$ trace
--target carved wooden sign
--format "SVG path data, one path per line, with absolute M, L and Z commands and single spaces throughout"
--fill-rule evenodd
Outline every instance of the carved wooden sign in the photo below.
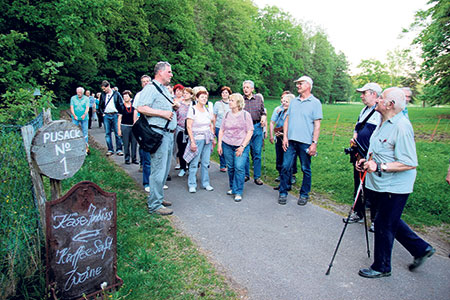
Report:
M 116 195 L 112 193 L 107 193 L 94 183 L 88 181 L 84 181 L 77 184 L 63 197 L 46 203 L 46 231 L 47 235 L 46 246 L 46 260 L 47 266 L 46 279 L 47 285 L 58 299 L 80 299 L 84 293 L 88 298 L 102 290 L 102 283 L 108 290 L 122 284 L 122 280 L 116 275 L 117 270 L 116 251 L 117 247 L 116 232 Z
M 72 177 L 82 166 L 86 155 L 86 144 L 81 129 L 72 123 L 64 120 L 58 120 L 50 123 L 39 129 L 33 139 L 31 151 L 33 157 L 41 173 L 51 178 L 61 180 Z

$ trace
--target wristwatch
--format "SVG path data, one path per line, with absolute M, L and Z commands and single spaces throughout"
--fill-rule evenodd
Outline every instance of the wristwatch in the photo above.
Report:
M 385 163 L 381 163 L 381 171 L 383 172 L 387 172 L 387 164 Z
M 318 142 L 319 141 L 313 140 L 312 139 L 312 143 L 317 144 Z
M 377 164 L 377 168 L 375 172 L 380 178 L 381 176 L 381 168 L 379 163 L 375 163 Z

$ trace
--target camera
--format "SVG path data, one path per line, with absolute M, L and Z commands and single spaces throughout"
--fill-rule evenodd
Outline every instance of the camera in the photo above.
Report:
M 344 148 L 344 153 L 347 155 L 351 155 L 355 153 L 355 148 L 353 147 L 347 147 L 349 148 Z
M 346 155 L 350 155 L 350 161 L 351 163 L 355 163 L 359 154 L 360 157 L 365 157 L 367 153 L 367 150 L 356 140 L 354 140 L 354 144 L 353 142 L 350 147 L 346 148 L 344 148 L 344 152 Z

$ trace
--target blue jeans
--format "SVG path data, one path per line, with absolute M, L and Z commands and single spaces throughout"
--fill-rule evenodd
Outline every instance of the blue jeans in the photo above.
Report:
M 137 141 L 133 133 L 132 132 L 132 126 L 122 124 L 121 127 L 122 134 L 122 138 L 124 150 L 124 156 L 125 162 L 129 162 L 130 160 L 134 162 L 137 160 L 136 155 L 137 145 Z M 130 151 L 130 147 L 131 149 L 131 154 Z
M 121 138 L 118 134 L 118 117 L 117 113 L 115 114 L 104 114 L 105 138 L 108 150 L 108 152 L 113 152 L 114 154 L 114 149 L 111 136 L 112 131 L 115 135 L 116 147 L 117 152 L 122 152 L 122 142 Z
M 225 168 L 227 164 L 226 163 L 225 159 L 224 154 L 220 155 L 219 154 L 220 164 L 220 169 Z M 217 138 L 219 135 L 220 128 L 216 127 L 215 128 L 215 134 Z
M 150 153 L 145 151 L 141 148 L 140 147 L 139 151 L 141 159 L 143 174 L 143 186 L 145 187 L 149 186 L 149 179 L 151 171 L 151 157 Z
M 170 168 L 173 150 L 174 134 L 172 133 L 166 132 L 160 129 L 154 128 L 154 130 L 163 135 L 162 143 L 156 152 L 152 154 L 150 154 L 152 166 L 150 176 L 150 193 L 148 199 L 148 207 L 150 212 L 156 211 L 162 207 L 162 203 L 164 199 L 164 192 L 163 187 L 166 181 Z
M 201 181 L 202 187 L 206 187 L 210 185 L 208 169 L 210 162 L 210 158 L 211 152 L 212 142 L 208 144 L 205 144 L 205 140 L 195 140 L 196 144 L 198 148 L 198 155 L 193 158 L 189 165 L 188 186 L 196 188 L 197 184 L 196 176 L 198 168 L 199 161 L 201 160 Z
M 391 272 L 391 260 L 392 250 L 395 238 L 409 251 L 412 256 L 417 257 L 423 256 L 429 244 L 420 238 L 415 232 L 411 230 L 405 222 L 400 219 L 409 194 L 404 194 L 382 193 L 369 190 L 371 201 L 377 202 L 378 210 L 375 219 L 375 235 L 374 258 L 374 262 L 371 267 L 374 270 L 381 272 Z
M 292 165 L 296 160 L 296 155 L 299 156 L 301 164 L 303 175 L 302 185 L 300 191 L 300 197 L 308 198 L 311 187 L 311 157 L 306 151 L 311 145 L 291 140 L 289 140 L 289 146 L 287 150 L 284 154 L 282 170 L 280 180 L 280 186 L 279 193 L 282 197 L 287 195 L 288 187 L 291 183 L 292 172 Z
M 88 119 L 85 118 L 84 120 L 76 120 L 72 118 L 72 122 L 77 126 L 80 126 L 83 134 L 84 140 L 85 138 L 86 145 L 88 145 Z
M 229 180 L 229 186 L 233 193 L 237 195 L 242 195 L 243 193 L 245 178 L 245 165 L 248 160 L 249 152 L 249 145 L 245 148 L 241 156 L 237 157 L 235 152 L 238 146 L 233 146 L 222 142 L 223 156 L 225 157 L 226 163 Z
M 282 147 L 282 137 L 277 137 L 275 145 L 276 159 L 276 168 L 278 172 L 280 177 L 281 177 L 281 173 L 282 169 L 284 154 L 285 153 Z M 297 164 L 296 162 L 297 158 L 297 154 L 294 160 L 292 168 L 292 175 L 298 174 L 297 173 Z
M 252 137 L 250 143 L 249 142 L 251 155 L 252 156 L 254 175 L 254 179 L 257 179 L 261 177 L 261 157 L 263 142 L 263 129 L 260 123 L 254 124 L 254 129 Z M 248 157 L 245 169 L 245 176 L 250 177 L 250 161 Z

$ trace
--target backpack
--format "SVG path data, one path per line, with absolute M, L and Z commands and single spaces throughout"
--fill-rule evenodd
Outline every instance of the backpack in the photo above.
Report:
M 185 120 L 185 124 L 184 133 L 187 137 L 188 134 L 187 127 L 187 117 Z M 205 106 L 207 112 L 209 113 L 208 105 L 209 101 L 208 102 Z M 193 113 L 194 116 L 195 114 L 195 112 L 194 105 L 191 106 Z

